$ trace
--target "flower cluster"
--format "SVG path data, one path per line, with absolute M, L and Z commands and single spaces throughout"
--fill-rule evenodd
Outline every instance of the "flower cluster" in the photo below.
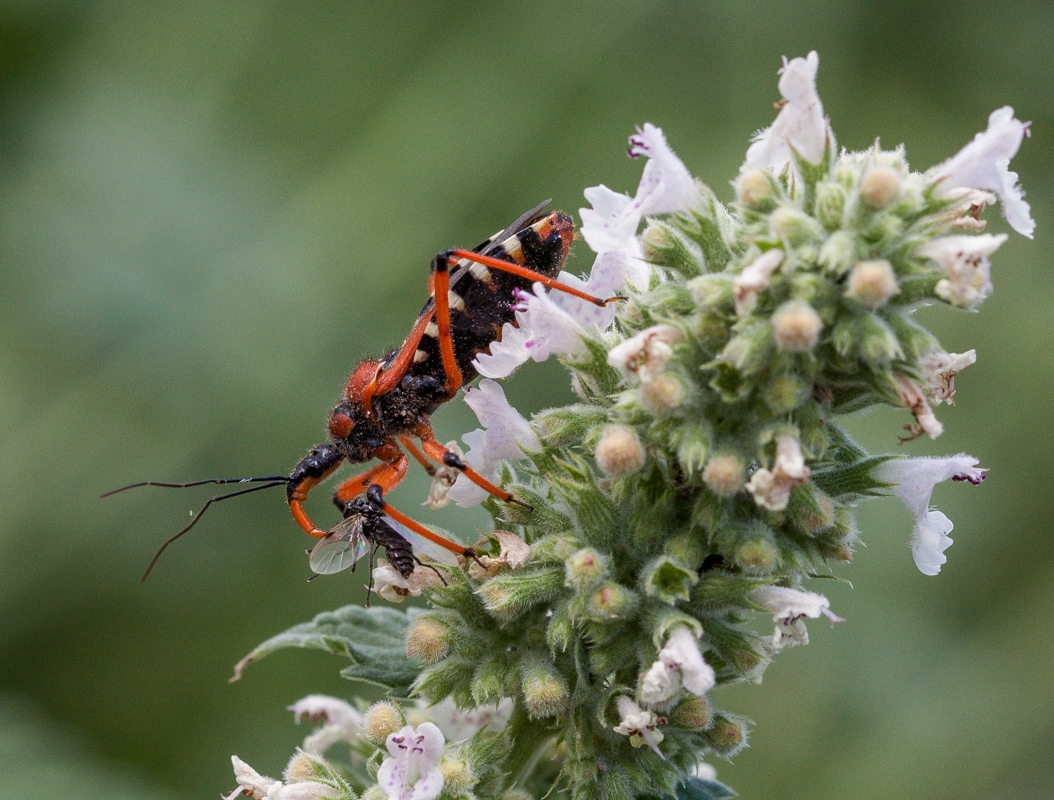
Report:
M 507 487 L 530 508 L 496 503 L 466 479 L 441 469 L 433 479 L 428 505 L 486 505 L 500 528 L 477 543 L 478 563 L 422 569 L 421 581 L 383 574 L 382 596 L 396 600 L 420 593 L 430 604 L 424 611 L 342 610 L 277 637 L 261 651 L 310 641 L 353 659 L 345 675 L 387 685 L 393 697 L 415 696 L 436 709 L 447 703 L 498 721 L 451 743 L 431 721 L 410 722 L 397 705 L 384 701 L 364 714 L 308 698 L 293 710 L 328 722 L 308 739 L 300 757 L 315 759 L 337 741 L 353 741 L 347 783 L 371 798 L 539 798 L 558 786 L 578 800 L 723 795 L 705 756 L 730 757 L 747 744 L 748 722 L 711 706 L 715 688 L 757 677 L 776 654 L 809 641 L 805 619 L 839 621 L 826 597 L 802 588 L 807 578 L 851 559 L 858 533 L 853 508 L 866 497 L 894 494 L 916 515 L 911 549 L 920 572 L 934 576 L 945 562 L 952 522 L 929 505 L 935 485 L 949 479 L 979 484 L 985 475 L 974 457 L 924 458 L 868 454 L 841 427 L 842 416 L 880 403 L 907 410 L 906 441 L 943 432 L 935 408 L 953 401 L 955 376 L 976 360 L 976 352 L 950 353 L 913 316 L 923 303 L 975 310 L 993 291 L 989 259 L 1008 236 L 983 233 L 982 208 L 998 201 L 1011 228 L 1030 238 L 1035 227 L 1009 162 L 1029 130 L 1008 107 L 993 112 L 985 130 L 953 157 L 923 173 L 910 170 L 903 148 L 840 152 L 816 88 L 818 55 L 785 61 L 778 84 L 783 100 L 773 124 L 753 137 L 727 206 L 690 174 L 659 128 L 647 123 L 630 138 L 629 156 L 647 159 L 633 197 L 601 186 L 587 189 L 580 233 L 596 256 L 589 276 L 560 278 L 596 296 L 627 298 L 602 308 L 538 285 L 519 296 L 514 321 L 475 365 L 485 379 L 465 396 L 482 427 L 464 437 L 466 461 L 488 479 Z M 580 402 L 527 419 L 509 404 L 498 382 L 523 364 L 555 356 L 567 367 Z M 317 760 L 310 769 L 270 782 L 236 761 L 241 792 L 258 798 L 346 796 Z M 757 615 L 772 616 L 773 634 L 757 633 Z

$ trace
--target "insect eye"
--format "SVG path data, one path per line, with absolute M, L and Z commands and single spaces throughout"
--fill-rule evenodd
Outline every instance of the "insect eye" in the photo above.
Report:
M 346 414 L 342 412 L 334 412 L 329 421 L 329 431 L 334 438 L 341 439 L 346 438 L 354 427 L 354 421 Z

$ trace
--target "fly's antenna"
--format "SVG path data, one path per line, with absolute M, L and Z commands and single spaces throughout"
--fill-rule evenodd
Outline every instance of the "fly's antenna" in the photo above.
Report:
M 270 476 L 242 478 L 208 479 L 184 483 L 171 483 L 151 481 L 138 482 L 101 494 L 100 499 L 134 488 L 145 486 L 153 486 L 167 488 L 186 488 L 211 484 L 220 485 L 254 483 L 258 485 L 219 495 L 214 496 L 208 500 L 190 523 L 163 543 L 150 562 L 140 581 L 142 584 L 147 579 L 155 565 L 167 547 L 194 527 L 213 503 L 261 490 L 288 485 L 290 478 L 281 476 Z

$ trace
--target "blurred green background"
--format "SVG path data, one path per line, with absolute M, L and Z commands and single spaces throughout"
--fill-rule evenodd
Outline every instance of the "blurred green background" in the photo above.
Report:
M 644 120 L 660 125 L 683 160 L 725 199 L 751 133 L 772 121 L 780 56 L 820 51 L 819 90 L 842 146 L 906 143 L 912 165 L 924 169 L 957 151 L 1005 103 L 1035 124 L 1015 163 L 1039 224 L 1035 242 L 1013 237 L 994 258 L 995 293 L 978 316 L 935 307 L 922 313 L 952 352 L 977 347 L 980 362 L 959 378 L 959 406 L 939 410 L 948 432 L 936 443 L 912 443 L 909 453 L 975 453 L 992 471 L 984 486 L 942 485 L 935 498 L 957 524 L 949 563 L 936 579 L 916 571 L 907 545 L 912 519 L 893 499 L 874 502 L 860 514 L 866 548 L 840 573 L 857 587 L 823 584 L 845 625 L 812 625 L 813 643 L 779 658 L 760 685 L 719 691 L 717 704 L 757 720 L 752 746 L 718 774 L 747 798 L 1048 798 L 1054 781 L 1054 548 L 1050 490 L 1054 279 L 1048 254 L 1054 204 L 1054 2 L 985 2 L 500 2 L 40 2 L 0 3 L 0 733 L 0 798 L 206 798 L 233 787 L 230 753 L 276 775 L 302 736 L 284 706 L 312 691 L 350 694 L 333 658 L 314 652 L 277 654 L 229 685 L 230 666 L 259 641 L 317 612 L 362 599 L 362 573 L 307 583 L 306 544 L 275 491 L 225 503 L 167 554 L 146 586 L 137 580 L 155 549 L 209 495 L 146 490 L 100 501 L 99 492 L 142 478 L 169 480 L 286 472 L 318 438 L 344 378 L 359 359 L 400 341 L 425 295 L 428 260 L 439 248 L 474 244 L 542 199 L 575 212 L 588 185 L 634 190 L 642 165 L 624 158 L 625 138 Z M 548 364 L 527 366 L 508 385 L 509 396 L 526 411 L 568 400 L 566 376 Z M 873 450 L 892 449 L 906 413 L 883 412 L 853 420 L 852 427 Z M 464 405 L 453 403 L 435 419 L 443 440 L 476 427 Z M 435 519 L 467 536 L 487 523 L 483 514 L 448 509 Z M 397 491 L 398 504 L 412 511 L 427 491 L 419 470 Z M 587 270 L 590 253 L 579 242 L 570 267 Z M 311 508 L 328 519 L 328 491 L 319 491 Z M 992 210 L 990 230 L 1007 227 Z

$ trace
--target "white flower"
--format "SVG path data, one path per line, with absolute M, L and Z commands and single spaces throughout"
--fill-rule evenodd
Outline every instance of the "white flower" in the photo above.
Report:
M 647 705 L 653 706 L 662 704 L 674 697 L 680 689 L 681 682 L 678 672 L 661 661 L 656 660 L 642 678 L 639 694 L 641 701 Z
M 238 787 L 234 792 L 225 796 L 223 800 L 233 800 L 239 796 L 243 796 L 260 800 L 317 800 L 336 797 L 339 793 L 336 789 L 324 783 L 313 781 L 304 781 L 289 783 L 284 783 L 259 774 L 250 766 L 236 756 L 232 756 L 232 762 Z
M 917 426 L 906 426 L 912 433 L 912 438 L 926 434 L 932 439 L 938 438 L 943 431 L 943 425 L 935 416 L 927 400 L 926 392 L 914 381 L 902 373 L 894 371 L 893 375 L 901 403 L 906 407 L 911 410 L 917 421 Z
M 400 603 L 410 596 L 419 596 L 425 588 L 442 583 L 440 576 L 432 568 L 416 565 L 410 575 L 405 578 L 393 567 L 389 564 L 383 564 L 374 568 L 372 574 L 373 590 L 384 599 L 390 602 Z
M 423 505 L 433 510 L 439 510 L 449 505 L 451 501 L 448 496 L 449 490 L 461 473 L 456 469 L 443 464 L 436 467 L 431 479 L 429 494 Z M 456 441 L 450 441 L 445 444 L 446 449 L 462 459 L 465 454 Z
M 744 316 L 750 313 L 755 307 L 758 293 L 768 287 L 772 275 L 782 262 L 784 257 L 784 251 L 778 248 L 767 251 L 744 269 L 733 281 L 733 287 L 736 313 L 740 316 Z
M 818 67 L 818 54 L 814 50 L 805 58 L 795 58 L 789 61 L 785 58 L 778 87 L 785 103 L 771 126 L 757 134 L 746 155 L 746 163 L 780 172 L 791 160 L 792 150 L 805 160 L 816 165 L 821 161 L 827 144 L 828 128 L 816 87 L 816 75 Z
M 796 645 L 808 643 L 808 633 L 803 621 L 803 617 L 818 618 L 822 613 L 833 623 L 845 621 L 830 611 L 828 598 L 815 593 L 776 586 L 764 586 L 751 592 L 751 598 L 760 605 L 773 613 L 773 620 L 776 624 L 772 644 L 773 650 L 777 652 Z
M 485 580 L 496 576 L 502 568 L 518 569 L 525 565 L 530 558 L 531 548 L 522 538 L 511 532 L 502 530 L 496 530 L 486 536 L 498 542 L 500 549 L 498 556 L 480 555 L 479 559 L 480 563 L 473 562 L 469 564 L 468 569 L 471 576 L 478 580 Z
M 302 718 L 326 723 L 307 737 L 304 742 L 303 751 L 321 756 L 327 748 L 338 742 L 352 743 L 362 730 L 362 715 L 347 702 L 330 696 L 314 694 L 305 697 L 287 708 L 295 714 L 295 721 L 298 725 Z
M 927 242 L 918 248 L 919 254 L 936 262 L 944 271 L 946 276 L 937 283 L 935 291 L 938 297 L 953 305 L 966 308 L 975 308 L 992 293 L 989 258 L 1008 238 L 1006 234 L 982 234 L 977 236 L 959 235 L 938 238 Z
M 466 434 L 461 438 L 469 448 L 464 459 L 473 469 L 492 482 L 499 477 L 498 462 L 505 459 L 522 459 L 529 453 L 542 451 L 541 442 L 525 418 L 509 404 L 501 387 L 494 380 L 485 379 L 475 388 L 468 389 L 465 400 L 485 427 Z M 483 502 L 489 494 L 461 474 L 447 493 L 447 497 L 462 508 L 472 507 Z
M 453 700 L 449 698 L 437 704 L 429 707 L 421 705 L 413 715 L 416 718 L 427 718 L 437 725 L 448 741 L 456 742 L 466 740 L 474 736 L 476 732 L 484 728 L 489 728 L 493 731 L 501 730 L 507 725 L 514 709 L 514 701 L 510 698 L 504 698 L 496 705 L 486 705 L 465 711 L 459 710 Z
M 787 507 L 792 489 L 808 480 L 810 472 L 806 465 L 800 444 L 795 437 L 785 434 L 777 437 L 776 457 L 772 470 L 760 468 L 755 471 L 746 485 L 747 490 L 751 492 L 757 505 L 772 511 L 782 511 Z
M 978 460 L 963 453 L 953 457 L 939 458 L 899 458 L 883 462 L 870 473 L 875 479 L 891 485 L 894 492 L 917 518 L 912 541 L 913 555 L 917 566 L 924 575 L 937 575 L 947 559 L 943 552 L 953 543 L 947 535 L 953 528 L 952 522 L 943 513 L 928 508 L 935 485 L 948 479 L 979 484 L 984 478 L 985 469 L 976 467 Z
M 689 774 L 704 781 L 712 782 L 716 782 L 717 778 L 717 771 L 714 766 L 706 762 L 699 762 L 689 770 Z
M 608 356 L 608 364 L 621 369 L 626 377 L 636 374 L 644 384 L 663 371 L 673 352 L 672 345 L 683 340 L 683 334 L 671 325 L 661 324 L 650 327 L 628 339 L 611 349 Z
M 426 721 L 415 728 L 407 726 L 387 737 L 386 745 L 391 757 L 384 759 L 377 773 L 378 786 L 387 794 L 388 800 L 432 800 L 442 792 L 444 777 L 438 766 L 442 757 L 445 740 L 443 734 L 435 724 Z
M 658 654 L 659 661 L 669 668 L 679 670 L 684 688 L 691 693 L 698 696 L 704 695 L 714 687 L 716 680 L 715 672 L 705 661 L 696 642 L 696 637 L 687 626 L 681 625 L 671 631 L 664 648 Z
M 546 292 L 540 283 L 535 283 L 532 293 L 518 293 L 519 303 L 515 311 L 516 323 L 504 323 L 500 340 L 490 344 L 489 352 L 478 355 L 473 364 L 481 376 L 492 378 L 507 378 L 516 368 L 530 359 L 540 363 L 554 354 L 581 355 L 585 349 L 581 338 L 596 329 L 605 330 L 612 324 L 616 310 L 613 303 L 603 307 L 558 290 Z M 566 272 L 560 272 L 559 280 L 566 285 L 602 299 L 616 296 L 628 283 L 640 287 L 647 283 L 650 268 L 640 260 L 636 241 L 632 239 L 631 246 L 622 250 L 602 253 L 595 259 L 588 280 L 584 281 Z
M 646 123 L 630 140 L 629 156 L 633 157 L 644 156 L 648 157 L 635 197 L 631 198 L 613 191 L 602 185 L 588 189 L 583 193 L 593 208 L 580 208 L 580 214 L 583 223 L 579 232 L 596 253 L 623 250 L 635 235 L 640 222 L 644 216 L 685 210 L 702 197 L 697 184 L 685 166 L 669 147 L 661 130 L 650 123 Z
M 657 746 L 664 738 L 662 733 L 656 729 L 658 718 L 654 712 L 642 710 L 631 698 L 621 694 L 615 701 L 620 718 L 620 724 L 613 728 L 615 732 L 629 737 L 632 746 L 638 748 L 646 743 L 661 758 L 666 759 Z
M 928 399 L 936 405 L 945 402 L 952 404 L 955 391 L 954 379 L 962 370 L 976 362 L 976 351 L 972 349 L 964 353 L 957 354 L 940 351 L 931 353 L 922 358 L 919 365 L 925 382 L 924 391 Z
M 926 177 L 937 183 L 936 190 L 939 197 L 956 197 L 955 190 L 964 189 L 986 190 L 995 193 L 1002 202 L 1005 217 L 1013 229 L 1031 239 L 1036 225 L 1030 215 L 1030 205 L 1023 199 L 1024 193 L 1017 183 L 1019 175 L 1009 170 L 1009 162 L 1017 152 L 1024 137 L 1028 135 L 1029 124 L 1014 118 L 1013 108 L 1005 106 L 992 112 L 989 117 L 987 130 L 980 133 L 954 156 L 928 172 Z

